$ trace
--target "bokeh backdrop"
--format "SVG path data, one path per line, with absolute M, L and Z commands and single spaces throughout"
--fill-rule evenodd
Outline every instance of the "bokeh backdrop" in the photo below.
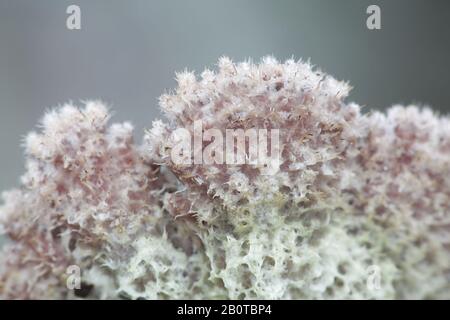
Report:
M 141 136 L 144 128 L 149 126 L 152 120 L 160 116 L 157 101 L 159 95 L 175 86 L 174 72 L 186 68 L 200 72 L 206 67 L 213 67 L 220 55 L 228 55 L 235 61 L 252 57 L 257 62 L 263 55 L 272 54 L 282 60 L 292 57 L 310 59 L 312 63 L 339 79 L 347 80 L 355 87 L 349 99 L 366 106 L 366 110 L 374 108 L 382 109 L 396 103 L 421 103 L 446 113 L 450 105 L 449 73 L 450 69 L 450 0 L 397 0 L 393 1 L 337 0 L 163 0 L 159 1 L 127 0 L 0 0 L 0 191 L 17 186 L 19 177 L 23 170 L 23 156 L 20 144 L 25 134 L 34 127 L 46 109 L 70 101 L 77 103 L 87 99 L 102 99 L 115 110 L 114 121 L 131 120 L 137 128 L 136 135 Z M 381 9 L 382 30 L 371 31 L 366 28 L 366 8 L 371 4 L 378 4 Z M 81 30 L 71 31 L 66 28 L 66 8 L 73 3 L 81 7 Z

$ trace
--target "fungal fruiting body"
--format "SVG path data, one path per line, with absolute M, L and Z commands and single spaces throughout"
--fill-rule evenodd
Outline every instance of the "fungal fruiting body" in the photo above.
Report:
M 345 102 L 350 86 L 314 69 L 310 64 L 289 60 L 282 64 L 269 56 L 257 64 L 246 62 L 234 64 L 229 58 L 220 58 L 217 71 L 205 70 L 199 78 L 188 72 L 177 74 L 178 87 L 174 93 L 162 95 L 159 102 L 168 121 L 155 120 L 139 146 L 133 142 L 132 126 L 128 123 L 108 125 L 108 109 L 99 102 L 89 102 L 83 108 L 67 105 L 44 115 L 41 133 L 30 133 L 26 139 L 26 171 L 22 178 L 21 188 L 3 193 L 4 204 L 0 209 L 1 230 L 10 238 L 0 257 L 0 298 L 49 298 L 240 299 L 442 299 L 450 296 L 450 118 L 437 116 L 427 108 L 395 106 L 382 113 L 361 114 L 359 105 Z M 274 171 L 267 174 L 274 161 L 269 157 L 263 164 L 189 161 L 174 162 L 173 153 L 180 128 L 195 136 L 195 123 L 202 122 L 202 131 L 212 129 L 226 137 L 227 130 L 278 130 L 279 157 Z M 81 271 L 81 290 L 68 287 L 68 269 L 76 265 Z M 216 148 L 226 160 L 236 148 Z M 209 141 L 201 141 L 200 147 L 206 148 Z

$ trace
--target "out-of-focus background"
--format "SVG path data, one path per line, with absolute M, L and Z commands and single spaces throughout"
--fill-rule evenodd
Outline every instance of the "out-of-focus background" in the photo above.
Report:
M 155 1 L 133 0 L 0 0 L 0 190 L 18 186 L 18 179 L 23 170 L 23 156 L 20 144 L 24 135 L 33 128 L 46 109 L 71 100 L 76 103 L 86 99 L 101 99 L 110 104 L 115 111 L 114 121 L 131 120 L 137 128 L 136 136 L 140 137 L 144 128 L 149 126 L 154 118 L 160 116 L 156 97 L 175 86 L 174 72 L 186 68 L 200 72 L 206 67 L 213 67 L 220 55 L 227 55 L 236 61 L 252 57 L 255 61 L 270 53 L 283 60 L 292 57 L 309 59 L 325 71 L 340 79 L 347 80 L 355 87 L 349 99 L 371 108 L 384 108 L 396 103 L 417 103 L 429 105 L 445 114 L 449 109 L 450 91 L 448 87 L 450 72 L 450 0 L 389 0 L 385 1 L 347 0 L 220 0 L 165 0 Z M 66 28 L 66 9 L 71 3 L 81 7 L 81 30 L 71 31 Z M 371 31 L 366 28 L 366 9 L 372 3 L 381 7 L 381 30 Z

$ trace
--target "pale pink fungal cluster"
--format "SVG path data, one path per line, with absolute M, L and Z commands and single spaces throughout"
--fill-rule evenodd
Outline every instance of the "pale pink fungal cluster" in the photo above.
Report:
M 205 70 L 199 78 L 188 72 L 177 74 L 178 89 L 159 98 L 168 122 L 155 121 L 139 146 L 133 142 L 133 128 L 129 123 L 108 125 L 108 111 L 100 102 L 89 102 L 82 109 L 69 105 L 50 112 L 42 119 L 42 132 L 29 134 L 25 143 L 27 162 L 21 188 L 3 193 L 4 203 L 0 210 L 0 228 L 10 239 L 0 257 L 0 298 L 113 298 L 176 299 L 182 298 L 265 299 L 371 299 L 450 298 L 450 118 L 437 116 L 427 108 L 394 106 L 385 113 L 361 114 L 359 105 L 345 102 L 350 87 L 313 68 L 310 64 L 290 60 L 281 63 L 269 56 L 256 65 L 250 62 L 234 63 L 228 58 L 220 58 L 217 71 Z M 228 129 L 278 129 L 280 133 L 280 168 L 275 174 L 263 174 L 264 167 L 247 164 L 181 164 L 172 162 L 173 134 L 179 127 L 193 132 L 194 121 L 202 120 L 204 130 L 214 128 L 224 133 Z M 67 268 L 75 265 L 81 269 L 81 289 L 69 289 Z

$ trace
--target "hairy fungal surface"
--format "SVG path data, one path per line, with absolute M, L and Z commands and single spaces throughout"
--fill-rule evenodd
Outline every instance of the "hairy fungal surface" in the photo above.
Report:
M 147 131 L 141 144 L 134 144 L 132 124 L 109 124 L 108 109 L 101 102 L 89 102 L 83 107 L 65 105 L 46 114 L 42 120 L 40 133 L 29 133 L 25 141 L 26 167 L 20 187 L 3 193 L 3 204 L 0 208 L 0 229 L 10 240 L 0 254 L 0 298 L 73 299 L 77 298 L 116 299 L 449 299 L 450 293 L 450 119 L 416 106 L 392 106 L 386 113 L 374 112 L 362 114 L 358 105 L 346 101 L 350 87 L 306 63 L 290 60 L 282 63 L 268 56 L 257 65 L 251 62 L 233 63 L 229 58 L 221 58 L 216 71 L 206 70 L 198 77 L 189 71 L 177 74 L 178 86 L 175 91 L 160 97 L 160 104 L 167 120 L 156 120 Z M 193 134 L 195 121 L 202 121 L 203 130 L 213 129 L 226 136 L 227 130 L 278 129 L 280 152 L 276 171 L 266 174 L 271 161 L 261 164 L 200 163 L 193 161 L 182 163 L 173 161 L 172 152 L 177 144 L 177 129 L 181 128 Z M 80 286 L 74 289 L 69 285 L 73 275 L 66 271 L 75 265 L 80 271 Z M 223 158 L 235 151 L 223 147 Z M 206 148 L 209 142 L 201 141 L 201 147 Z

